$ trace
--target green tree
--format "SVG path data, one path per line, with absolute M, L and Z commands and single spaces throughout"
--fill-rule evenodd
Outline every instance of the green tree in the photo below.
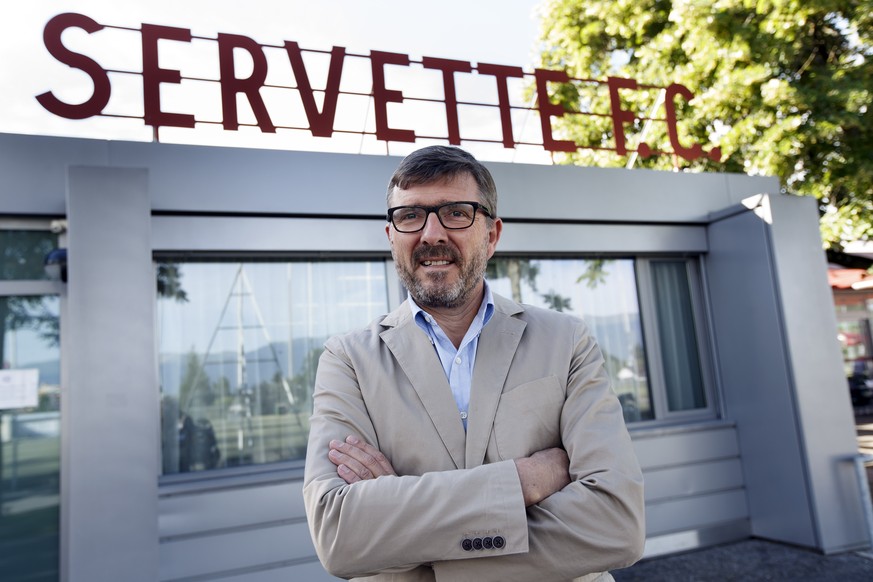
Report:
M 156 273 L 157 291 L 159 297 L 173 299 L 179 302 L 187 302 L 187 294 L 181 284 L 182 274 L 177 263 L 163 262 L 157 264 Z
M 57 236 L 38 231 L 22 231 L 0 230 L 0 280 L 35 280 L 44 278 L 44 256 L 57 246 Z M 0 298 L 0 368 L 4 367 L 6 354 L 5 339 L 6 332 L 26 328 L 32 329 L 38 332 L 48 345 L 57 345 L 59 341 L 59 324 L 57 316 L 46 309 L 41 296 L 13 296 Z
M 609 76 L 632 78 L 642 85 L 662 87 L 679 82 L 695 95 L 689 104 L 677 99 L 680 142 L 719 145 L 722 155 L 719 163 L 704 157 L 691 162 L 667 154 L 637 159 L 637 166 L 658 169 L 740 172 L 778 176 L 787 192 L 813 196 L 820 202 L 822 236 L 827 247 L 839 249 L 843 242 L 868 239 L 873 233 L 873 119 L 869 110 L 873 91 L 873 1 L 864 0 L 547 0 L 542 8 L 542 68 L 566 70 L 573 78 L 602 80 Z M 664 120 L 664 108 L 653 109 L 660 90 L 644 88 L 622 91 L 623 108 L 633 111 L 638 119 L 625 126 L 630 151 L 642 140 L 657 151 L 671 151 L 666 122 L 654 121 L 645 130 L 645 116 Z M 569 114 L 552 122 L 557 134 L 582 146 L 615 148 L 612 118 Z M 578 81 L 555 88 L 553 99 L 572 111 L 609 113 L 609 93 L 604 85 Z M 623 167 L 628 161 L 612 152 L 585 149 L 557 156 L 562 163 Z
M 598 285 L 606 282 L 606 277 L 608 274 L 606 270 L 607 262 L 605 259 L 592 259 L 586 261 L 586 271 L 578 277 L 576 282 L 580 283 L 584 281 L 589 289 L 595 289 Z
M 212 404 L 215 399 L 215 395 L 207 375 L 204 371 L 202 361 L 193 346 L 186 357 L 185 371 L 179 387 L 179 401 L 183 412 L 191 414 L 193 410 Z
M 548 308 L 560 312 L 572 310 L 571 298 L 562 296 L 553 289 L 552 289 L 547 293 L 541 294 L 541 296 Z
M 536 293 L 536 279 L 539 272 L 539 266 L 533 261 L 525 259 L 513 258 L 495 258 L 489 261 L 486 270 L 486 278 L 491 279 L 509 278 L 510 286 L 513 301 L 522 302 L 521 285 L 523 281 Z
M 277 371 L 269 381 L 262 381 L 259 387 L 260 393 L 260 409 L 259 414 L 264 415 L 276 415 L 280 405 L 290 405 L 289 398 L 283 386 L 284 382 L 281 371 Z
M 315 383 L 315 376 L 317 369 L 319 359 L 324 350 L 323 346 L 310 349 L 304 358 L 296 374 L 290 380 L 289 384 L 294 399 L 296 412 L 302 409 L 304 404 L 307 411 L 312 411 L 309 407 Z

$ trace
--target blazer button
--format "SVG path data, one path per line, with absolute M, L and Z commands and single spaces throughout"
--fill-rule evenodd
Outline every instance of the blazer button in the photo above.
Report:
M 492 549 L 493 547 L 493 539 L 490 537 L 486 537 L 482 539 L 483 548 L 488 549 Z
M 474 551 L 475 550 L 481 550 L 483 547 L 483 543 L 481 538 L 475 538 L 472 543 Z
M 494 548 L 498 549 L 502 549 L 505 545 L 505 539 L 501 536 L 495 536 L 492 541 Z
M 469 538 L 466 538 L 462 541 L 461 545 L 463 550 L 466 551 L 471 551 L 473 548 L 473 542 Z

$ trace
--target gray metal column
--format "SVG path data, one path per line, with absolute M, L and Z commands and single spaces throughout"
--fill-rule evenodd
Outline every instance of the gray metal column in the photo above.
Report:
M 63 324 L 64 387 L 62 440 L 61 563 L 65 582 L 152 582 L 158 579 L 157 481 L 159 462 L 159 413 L 156 368 L 154 320 L 156 286 L 151 259 L 150 208 L 146 170 L 99 167 L 71 167 L 68 172 L 67 210 L 68 226 L 68 282 Z
M 804 465 L 802 447 L 798 431 L 789 359 L 784 341 L 778 291 L 771 261 L 766 220 L 754 212 L 745 210 L 716 220 L 708 228 L 710 249 L 706 261 L 707 279 L 717 349 L 716 353 L 726 418 L 736 422 L 753 535 L 810 547 L 818 547 Z
M 757 200 L 754 211 L 739 212 L 714 221 L 708 228 L 710 250 L 706 262 L 720 377 L 727 417 L 737 423 L 753 535 L 817 548 L 829 552 L 866 546 L 867 542 L 858 488 L 853 476 L 853 465 L 845 460 L 856 452 L 854 422 L 839 349 L 833 304 L 826 278 L 826 265 L 819 235 L 815 199 L 766 195 Z
M 774 270 L 781 299 L 786 345 L 790 360 L 799 429 L 821 549 L 827 553 L 866 546 L 868 542 L 863 510 L 852 463 L 845 460 L 857 453 L 856 428 L 840 349 L 832 294 L 827 281 L 827 265 L 819 233 L 816 200 L 806 197 L 772 196 L 766 199 L 770 217 L 769 230 Z

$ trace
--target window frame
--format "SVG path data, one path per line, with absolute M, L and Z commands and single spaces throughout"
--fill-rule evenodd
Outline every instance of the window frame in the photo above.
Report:
M 717 397 L 716 380 L 712 348 L 713 343 L 703 285 L 701 260 L 700 256 L 668 255 L 634 257 L 648 370 L 651 382 L 654 413 L 654 419 L 635 423 L 629 426 L 644 428 L 717 418 L 720 407 Z M 689 287 L 691 305 L 706 406 L 690 410 L 670 411 L 668 403 L 666 381 L 661 358 L 662 348 L 657 326 L 657 315 L 651 269 L 652 262 L 683 260 Z
M 63 351 L 64 339 L 64 323 L 66 310 L 65 291 L 65 284 L 58 280 L 44 279 L 0 279 L 0 297 L 29 296 L 52 297 L 58 301 L 58 315 L 61 336 L 58 348 L 61 395 L 62 400 L 58 411 L 59 423 L 58 478 L 61 479 L 66 472 L 67 459 L 64 450 L 68 432 L 63 389 L 66 384 L 65 371 L 65 360 Z M 0 231 L 46 231 L 57 235 L 57 248 L 62 248 L 66 245 L 63 223 L 51 218 L 40 219 L 12 218 L 0 216 Z M 63 488 L 59 485 L 57 502 L 58 514 L 57 529 L 53 531 L 57 534 L 59 557 L 65 538 Z M 60 573 L 63 567 L 60 559 L 51 565 Z M 52 535 L 43 531 L 43 536 Z M 4 356 L 0 352 L 0 360 Z
M 703 258 L 702 254 L 674 253 L 644 254 L 640 253 L 591 253 L 581 252 L 539 253 L 498 252 L 493 256 L 498 259 L 519 258 L 534 260 L 552 260 L 572 259 L 587 260 L 600 259 L 611 260 L 628 259 L 633 260 L 647 369 L 654 418 L 627 423 L 630 430 L 641 430 L 717 419 L 722 408 L 720 393 L 717 387 L 716 363 L 713 350 L 714 338 L 709 317 L 710 312 L 705 291 Z M 658 261 L 683 261 L 689 286 L 692 312 L 706 405 L 702 408 L 679 411 L 670 411 L 667 402 L 666 382 L 661 361 L 661 345 L 657 330 L 657 312 L 654 297 L 651 270 L 651 264 Z
M 156 279 L 158 264 L 166 262 L 183 263 L 204 263 L 208 262 L 223 263 L 272 262 L 276 263 L 295 262 L 373 261 L 385 264 L 388 311 L 393 310 L 405 300 L 405 292 L 396 275 L 393 259 L 389 253 L 348 253 L 344 252 L 322 253 L 290 251 L 286 252 L 269 251 L 263 252 L 182 252 L 152 251 L 152 266 Z M 163 494 L 203 490 L 250 484 L 303 479 L 305 458 L 283 460 L 270 462 L 165 474 L 161 469 L 163 458 L 159 464 L 158 482 Z M 156 332 L 156 355 L 160 354 L 160 334 Z M 163 453 L 163 443 L 159 434 L 158 443 L 161 456 Z M 155 386 L 159 399 L 161 395 L 161 386 L 159 381 Z M 155 327 L 159 325 L 157 308 L 155 314 Z M 159 358 L 154 365 L 159 366 Z M 161 298 L 156 296 L 156 302 Z
M 717 420 L 723 407 L 717 385 L 716 362 L 705 283 L 706 238 L 701 226 L 684 224 L 649 226 L 652 232 L 645 237 L 636 226 L 630 237 L 600 230 L 606 226 L 590 225 L 580 230 L 577 225 L 555 225 L 546 239 L 542 239 L 542 223 L 513 221 L 513 232 L 507 232 L 495 257 L 602 259 L 632 259 L 637 280 L 637 291 L 652 401 L 653 419 L 628 423 L 633 431 Z M 337 217 L 269 216 L 228 213 L 217 216 L 164 212 L 152 215 L 152 260 L 200 260 L 204 259 L 257 260 L 262 258 L 319 260 L 343 259 L 384 260 L 386 264 L 389 312 L 399 306 L 407 294 L 396 273 L 384 233 L 384 216 Z M 668 412 L 662 371 L 652 377 L 652 364 L 657 365 L 654 350 L 658 350 L 658 338 L 652 339 L 656 318 L 648 269 L 651 260 L 685 260 L 692 300 L 692 307 L 707 405 L 704 409 Z M 302 461 L 280 461 L 260 466 L 235 467 L 160 476 L 160 485 L 182 490 L 209 488 L 225 483 L 270 481 L 280 478 L 302 479 Z M 324 237 L 326 225 L 343 227 L 330 229 L 331 235 Z M 565 235 L 558 236 L 559 227 L 564 227 Z
M 153 212 L 151 217 L 152 231 L 152 262 L 156 277 L 157 261 L 214 260 L 302 259 L 306 260 L 329 259 L 385 260 L 387 277 L 388 309 L 393 311 L 405 298 L 405 291 L 397 278 L 393 260 L 385 238 L 384 228 L 386 223 L 384 214 L 355 217 L 341 217 L 270 215 L 227 212 L 217 214 L 167 211 Z M 280 481 L 297 481 L 303 478 L 304 461 L 298 459 L 265 464 L 213 469 L 202 471 L 163 475 L 160 469 L 162 459 L 156 467 L 160 496 L 186 494 L 229 487 L 260 485 Z M 158 426 L 155 445 L 161 449 L 160 431 Z M 157 399 L 160 395 L 160 386 L 157 382 L 154 389 Z
M 61 296 L 65 290 L 65 284 L 51 279 L 26 279 L 4 280 L 0 279 L 0 295 L 4 296 L 21 295 L 54 295 Z M 0 231 L 45 231 L 57 234 L 58 238 L 57 248 L 66 248 L 65 221 L 48 218 L 43 219 L 11 218 L 0 216 Z

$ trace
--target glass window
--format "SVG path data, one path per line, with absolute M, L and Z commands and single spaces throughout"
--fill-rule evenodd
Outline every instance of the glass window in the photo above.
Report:
M 59 303 L 57 296 L 0 296 L 0 414 L 0 564 L 1 578 L 8 582 L 41 581 L 57 581 L 59 560 L 59 488 L 60 474 L 59 451 L 60 422 Z M 9 275 L 9 249 L 4 249 L 4 275 Z M 17 271 L 24 277 L 31 276 L 29 271 Z
M 158 290 L 159 368 L 162 402 L 163 474 L 171 474 L 302 459 L 305 454 L 315 369 L 326 338 L 365 325 L 388 310 L 385 261 L 330 261 L 254 262 L 162 262 L 157 265 Z
M 873 398 L 873 333 L 871 333 L 871 319 L 854 316 L 849 320 L 844 319 L 838 322 L 838 334 L 843 356 L 844 369 L 848 382 L 853 406 L 864 406 L 869 404 Z
M 632 259 L 593 260 L 556 258 L 538 259 L 496 257 L 489 262 L 488 279 L 494 292 L 524 303 L 569 313 L 584 319 L 597 339 L 604 356 L 613 387 L 622 404 L 626 422 L 654 419 L 645 354 L 634 264 Z
M 0 280 L 43 280 L 48 278 L 44 266 L 44 259 L 49 252 L 57 247 L 57 236 L 49 231 L 25 230 L 0 230 Z
M 667 261 L 657 260 L 650 264 L 660 350 L 660 357 L 663 370 L 668 410 L 672 412 L 706 408 L 707 404 L 693 311 L 691 292 L 685 260 Z

